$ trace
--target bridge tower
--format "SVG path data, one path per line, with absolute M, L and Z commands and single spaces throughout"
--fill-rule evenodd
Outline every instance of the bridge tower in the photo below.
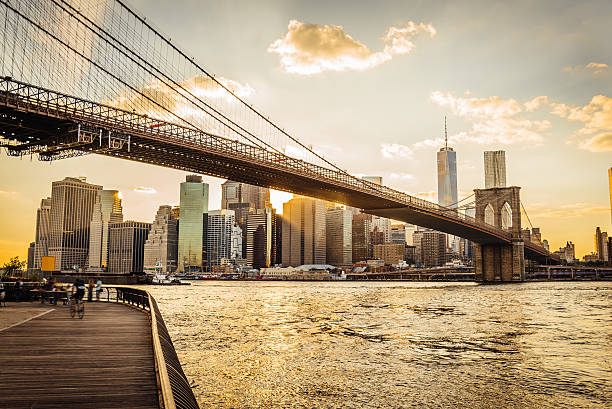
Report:
M 498 227 L 511 233 L 511 243 L 474 244 L 475 248 L 475 271 L 477 281 L 486 282 L 517 282 L 524 281 L 525 273 L 524 242 L 521 235 L 520 187 L 512 186 L 510 187 L 497 187 L 486 189 L 475 189 L 476 219 Z

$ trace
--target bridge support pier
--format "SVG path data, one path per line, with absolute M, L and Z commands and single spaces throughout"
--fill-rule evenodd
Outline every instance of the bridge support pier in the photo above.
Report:
M 512 244 L 475 244 L 475 272 L 476 280 L 483 283 L 506 282 L 521 282 L 525 280 L 525 271 L 524 244 L 522 240 L 513 240 Z
M 508 231 L 512 237 L 510 243 L 497 243 L 475 244 L 475 272 L 477 281 L 488 283 L 497 282 L 520 282 L 525 280 L 525 267 L 524 242 L 521 236 L 520 188 L 515 186 L 509 187 L 497 187 L 486 189 L 475 189 L 476 213 L 476 219 Z

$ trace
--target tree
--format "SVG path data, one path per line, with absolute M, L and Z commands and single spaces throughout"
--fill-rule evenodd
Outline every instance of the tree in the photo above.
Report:
M 12 275 L 17 272 L 22 270 L 27 265 L 27 261 L 20 261 L 18 256 L 15 256 L 5 263 L 2 267 L 6 274 L 11 275 Z

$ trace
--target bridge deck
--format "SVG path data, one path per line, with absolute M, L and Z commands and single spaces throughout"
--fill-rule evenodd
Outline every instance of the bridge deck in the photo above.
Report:
M 108 303 L 86 303 L 86 313 L 84 319 L 70 318 L 68 307 L 60 305 L 43 315 L 19 325 L 0 331 L 0 407 L 23 408 L 37 407 L 58 408 L 74 407 L 83 408 L 159 408 L 159 403 L 150 326 L 147 314 L 123 305 Z

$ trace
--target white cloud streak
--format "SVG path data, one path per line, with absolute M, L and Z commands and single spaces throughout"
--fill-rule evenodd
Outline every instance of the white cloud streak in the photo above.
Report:
M 414 50 L 415 46 L 413 38 L 418 35 L 424 33 L 432 37 L 437 33 L 434 25 L 410 22 L 402 27 L 389 27 L 381 39 L 385 45 L 382 51 L 372 52 L 368 47 L 345 32 L 343 27 L 339 25 L 325 25 L 306 23 L 295 20 L 291 20 L 288 25 L 288 32 L 283 36 L 272 43 L 268 48 L 268 52 L 279 55 L 281 66 L 285 72 L 303 75 L 313 75 L 328 71 L 346 71 L 353 70 L 360 71 L 367 70 L 389 61 L 396 56 L 408 54 Z

